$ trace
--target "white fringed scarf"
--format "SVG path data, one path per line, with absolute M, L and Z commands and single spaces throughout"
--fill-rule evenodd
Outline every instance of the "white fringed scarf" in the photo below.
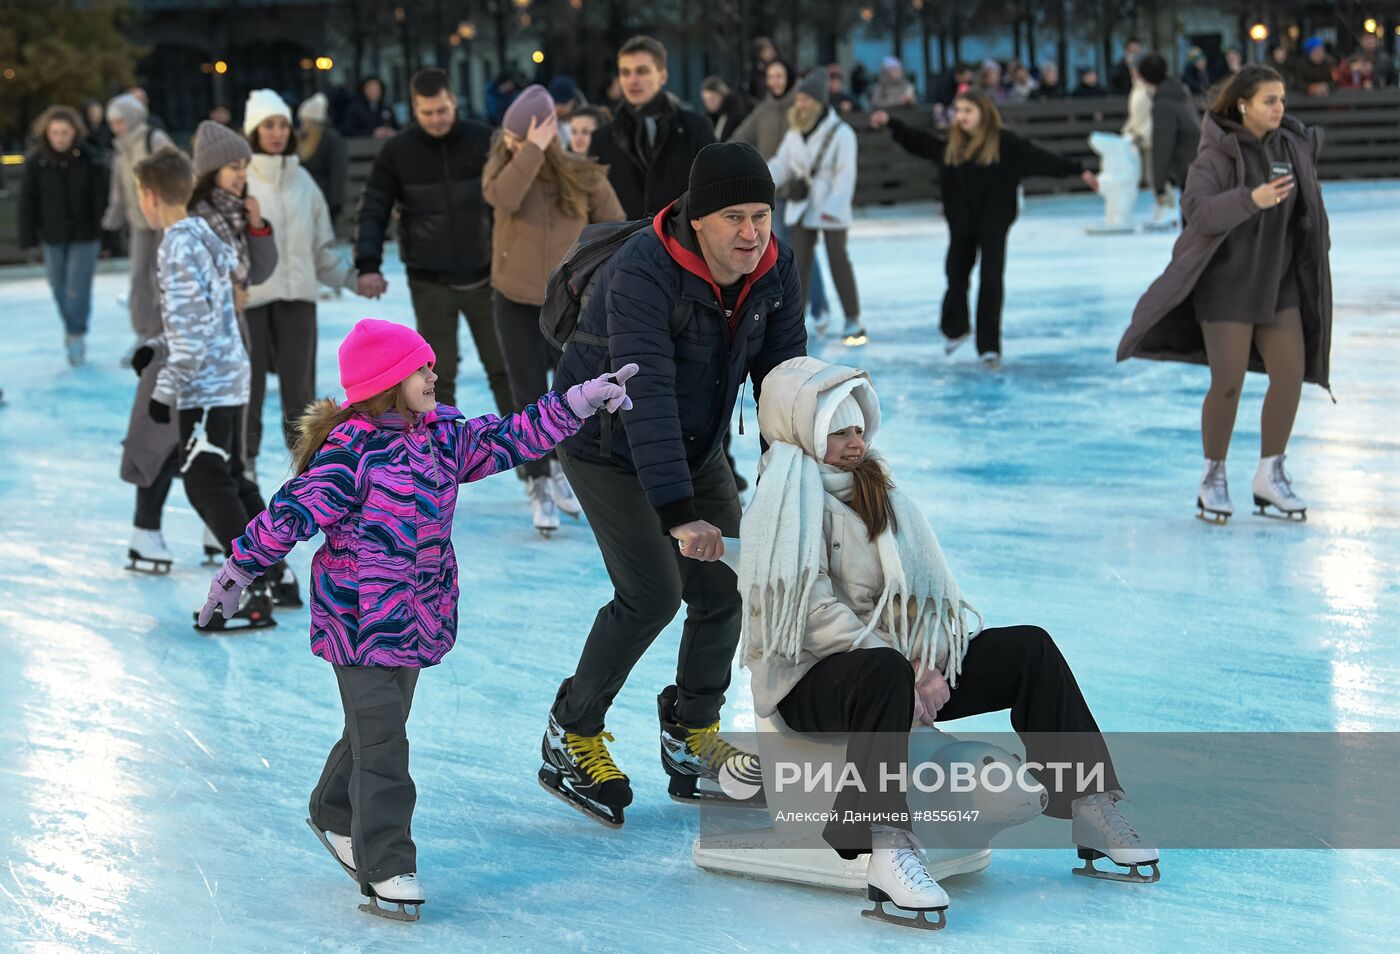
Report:
M 824 496 L 829 493 L 843 502 L 851 500 L 854 477 L 849 472 L 820 463 L 794 444 L 776 442 L 766 452 L 753 502 L 744 515 L 738 573 L 739 588 L 745 604 L 742 658 L 748 659 L 751 646 L 758 646 L 761 656 L 797 659 L 802 648 L 811 591 L 820 571 L 823 548 Z M 982 629 L 982 616 L 962 596 L 934 532 L 919 508 L 898 490 L 890 490 L 894 522 L 876 541 L 885 584 L 870 619 L 855 641 L 879 627 L 905 657 L 927 669 L 936 663 L 941 639 L 947 639 L 942 671 L 950 686 L 956 686 L 968 643 Z M 866 454 L 888 470 L 880 455 L 871 448 Z M 977 617 L 977 627 L 970 626 L 968 614 Z

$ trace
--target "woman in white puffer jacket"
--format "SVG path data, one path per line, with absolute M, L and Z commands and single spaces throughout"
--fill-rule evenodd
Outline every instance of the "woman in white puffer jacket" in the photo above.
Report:
M 249 93 L 243 128 L 254 154 L 248 169 L 248 194 L 258 201 L 262 217 L 273 225 L 279 263 L 266 281 L 250 287 L 247 312 L 252 348 L 252 384 L 248 414 L 246 458 L 251 468 L 259 454 L 262 435 L 262 415 L 267 373 L 275 365 L 280 384 L 284 439 L 289 450 L 296 441 L 296 422 L 315 397 L 316 305 L 320 284 L 356 290 L 358 278 L 352 265 L 333 250 L 335 238 L 325 198 L 309 172 L 300 165 L 291 124 L 291 109 L 275 91 L 260 88 Z

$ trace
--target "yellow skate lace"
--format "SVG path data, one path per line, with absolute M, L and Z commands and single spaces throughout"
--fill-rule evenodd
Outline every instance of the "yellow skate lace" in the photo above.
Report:
M 712 765 L 719 765 L 736 756 L 743 756 L 747 754 L 722 739 L 719 735 L 720 722 L 716 721 L 712 725 L 701 728 L 687 729 L 687 748 L 691 753 Z
M 617 779 L 626 779 L 626 775 L 618 769 L 604 743 L 614 741 L 614 737 L 606 731 L 594 736 L 582 736 L 569 732 L 565 732 L 565 748 L 582 770 L 588 773 L 596 784 Z

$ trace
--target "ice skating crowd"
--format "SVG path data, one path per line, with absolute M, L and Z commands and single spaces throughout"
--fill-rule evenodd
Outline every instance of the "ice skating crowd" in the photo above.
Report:
M 77 111 L 57 105 L 41 115 L 26 176 L 22 230 L 44 250 L 71 361 L 80 364 L 101 227 L 128 227 L 133 368 L 138 377 L 121 472 L 136 488 L 132 568 L 158 574 L 171 568 L 160 516 L 175 477 L 206 527 L 206 550 L 222 560 L 193 625 L 203 633 L 267 626 L 308 597 L 311 651 L 333 665 L 346 718 L 310 796 L 308 825 L 364 895 L 367 913 L 415 921 L 427 896 L 410 830 L 416 791 L 408 766 L 408 720 L 418 677 L 453 648 L 464 589 L 451 539 L 461 486 L 516 470 L 540 534 L 558 532 L 561 514 L 586 516 L 613 589 L 545 712 L 539 784 L 592 819 L 617 828 L 632 798 L 631 779 L 608 751 L 607 711 L 639 658 L 685 606 L 675 682 L 657 694 L 661 762 L 674 800 L 723 803 L 762 788 L 766 765 L 718 731 L 735 660 L 750 669 L 755 715 L 797 736 L 846 736 L 845 759 L 868 777 L 907 758 L 910 730 L 1003 709 L 1025 742 L 1046 815 L 1068 821 L 1086 874 L 1140 883 L 1158 880 L 1160 853 L 1119 807 L 1125 788 L 1068 663 L 1039 626 L 986 627 L 927 520 L 877 447 L 882 414 L 877 382 L 857 365 L 879 319 L 863 313 L 848 249 L 858 147 L 841 78 L 820 67 L 799 80 L 772 48 L 755 65 L 753 110 L 723 82 L 706 80 L 704 114 L 669 95 L 666 48 L 640 35 L 617 51 L 617 110 L 579 109 L 562 122 L 558 91 L 529 85 L 501 110 L 499 130 L 460 116 L 445 71 L 426 68 L 411 78 L 412 123 L 396 132 L 377 98 L 355 120 L 386 139 L 359 202 L 352 260 L 336 252 L 331 211 L 340 204 L 301 164 L 306 138 L 323 136 L 324 102 L 294 114 L 273 90 L 249 95 L 240 131 L 213 119 L 200 124 L 188 156 L 152 125 L 141 97 L 124 93 L 105 107 L 116 152 L 108 181 Z M 1331 309 L 1328 222 L 1316 171 L 1319 136 L 1286 114 L 1287 70 L 1245 65 L 1219 78 L 1202 118 L 1158 55 L 1134 51 L 1126 62 L 1157 194 L 1180 190 L 1181 231 L 1168 265 L 1127 317 L 1118 357 L 1193 362 L 1210 367 L 1201 415 L 1204 472 L 1195 501 L 1201 518 L 1223 524 L 1233 513 L 1225 465 L 1246 371 L 1268 374 L 1252 499 L 1262 512 L 1300 521 L 1307 512 L 1283 465 L 1303 382 L 1328 386 Z M 1001 371 L 1002 277 L 1021 179 L 1035 174 L 1097 181 L 1094 173 L 1002 128 L 997 102 L 1057 92 L 1058 77 L 958 70 L 933 130 L 890 116 L 911 90 L 891 62 L 872 91 L 870 121 L 937 176 L 950 233 L 940 327 L 950 356 L 969 338 L 989 374 Z M 844 859 L 864 858 L 871 915 L 915 927 L 941 927 L 951 898 L 930 874 L 904 791 L 841 789 L 821 838 Z M 393 221 L 417 328 L 365 317 L 337 345 L 342 399 L 317 398 L 317 304 L 323 285 L 375 299 L 393 293 L 381 267 Z M 293 476 L 267 498 L 257 477 L 267 376 L 275 370 Z M 747 510 L 729 450 L 730 423 L 751 384 L 764 451 Z M 825 245 L 850 367 L 807 356 L 809 336 L 827 333 L 816 245 Z M 461 316 L 491 390 L 493 409 L 457 409 Z M 290 550 L 323 534 L 305 581 L 285 563 Z M 1042 771 L 1056 759 L 1103 768 L 1087 780 Z M 976 310 L 969 308 L 970 272 L 982 262 Z

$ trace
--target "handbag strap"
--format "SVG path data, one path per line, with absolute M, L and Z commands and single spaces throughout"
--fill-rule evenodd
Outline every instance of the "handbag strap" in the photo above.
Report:
M 838 119 L 838 122 L 833 124 L 826 135 L 819 149 L 819 151 L 807 177 L 809 181 L 813 180 L 822 165 L 836 133 L 842 124 Z

